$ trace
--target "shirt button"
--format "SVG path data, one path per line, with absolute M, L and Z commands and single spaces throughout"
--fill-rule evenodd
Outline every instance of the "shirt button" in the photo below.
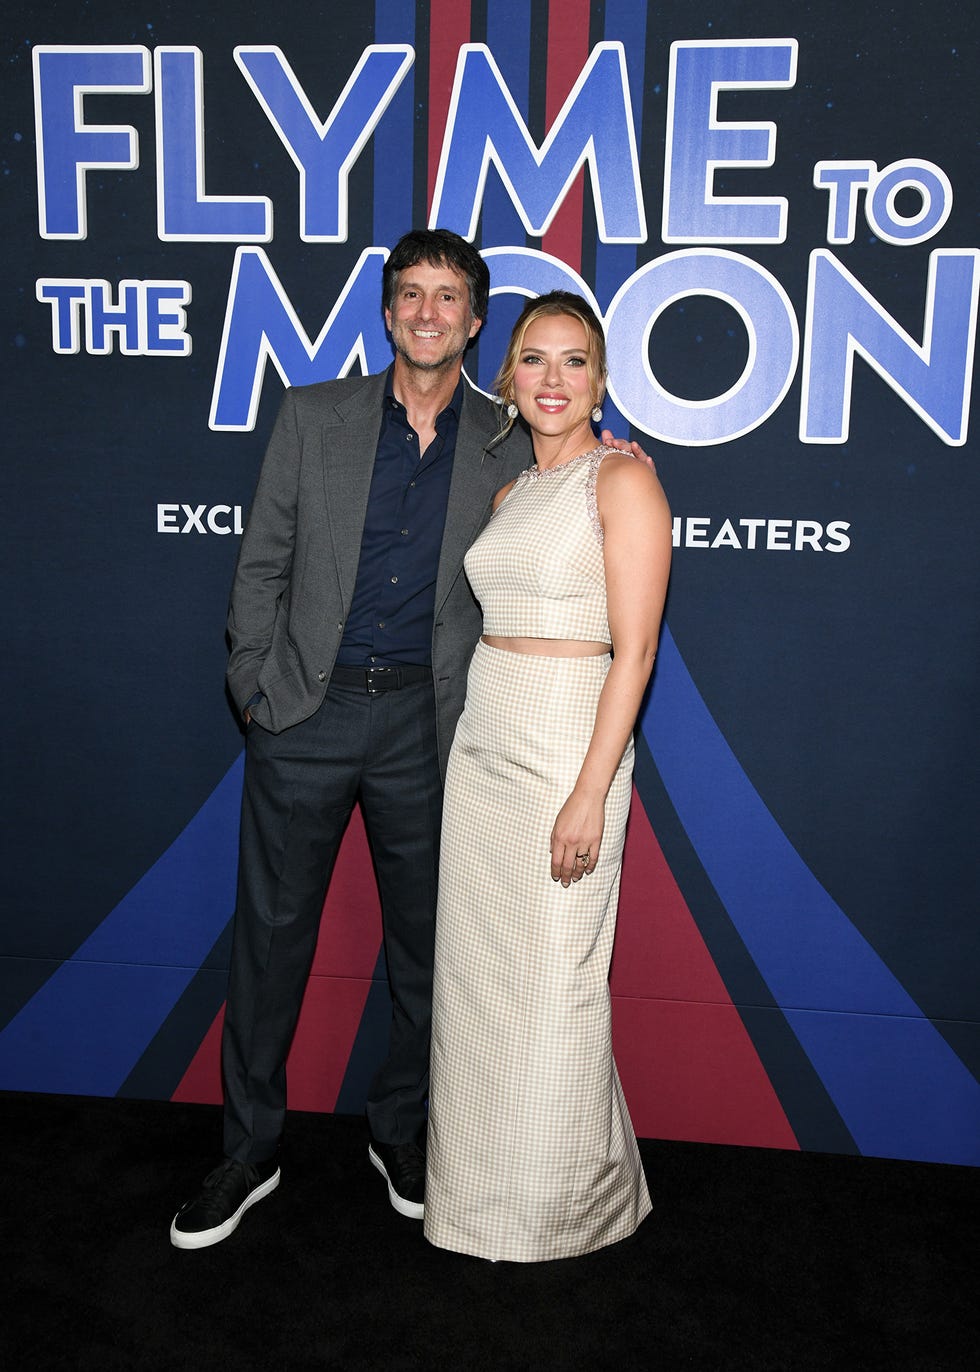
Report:
M 385 627 L 385 622 L 381 620 L 378 624 L 379 629 L 384 629 Z
M 410 433 L 406 435 L 406 441 L 412 442 L 414 438 L 414 434 Z
M 402 536 L 407 536 L 409 532 L 407 528 L 403 528 L 400 532 Z
M 322 670 L 317 673 L 319 682 L 323 682 L 326 678 L 326 673 Z
M 392 576 L 390 579 L 392 585 L 397 584 L 398 580 L 398 576 Z

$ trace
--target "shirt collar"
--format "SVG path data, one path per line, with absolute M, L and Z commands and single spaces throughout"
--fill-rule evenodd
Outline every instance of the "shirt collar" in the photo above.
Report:
M 463 398 L 463 391 L 465 382 L 461 371 L 457 385 L 450 400 L 437 418 L 437 425 L 439 419 L 448 412 L 452 413 L 458 423 L 460 418 Z M 385 375 L 384 400 L 385 408 L 392 408 L 404 413 L 406 408 L 396 398 L 393 391 L 393 379 L 394 363 Z

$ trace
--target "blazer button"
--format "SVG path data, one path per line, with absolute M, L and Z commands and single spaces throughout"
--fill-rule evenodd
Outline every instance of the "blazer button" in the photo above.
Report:
M 326 673 L 322 670 L 318 672 L 318 679 L 321 683 L 326 680 Z

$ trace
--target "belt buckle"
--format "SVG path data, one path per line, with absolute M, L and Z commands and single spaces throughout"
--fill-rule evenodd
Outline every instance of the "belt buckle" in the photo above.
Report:
M 386 678 L 390 679 L 394 674 L 394 670 L 389 667 L 375 667 L 365 669 L 367 695 L 373 696 L 381 694 L 390 687 L 384 684 Z M 377 684 L 374 678 L 378 679 Z

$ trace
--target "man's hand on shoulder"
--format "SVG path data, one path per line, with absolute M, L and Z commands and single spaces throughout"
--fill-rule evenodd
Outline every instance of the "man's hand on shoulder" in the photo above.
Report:
M 610 430 L 604 429 L 601 434 L 602 441 L 606 446 L 631 455 L 646 464 L 656 474 L 656 468 L 653 460 L 645 451 L 639 443 L 634 440 L 625 440 L 615 438 Z

